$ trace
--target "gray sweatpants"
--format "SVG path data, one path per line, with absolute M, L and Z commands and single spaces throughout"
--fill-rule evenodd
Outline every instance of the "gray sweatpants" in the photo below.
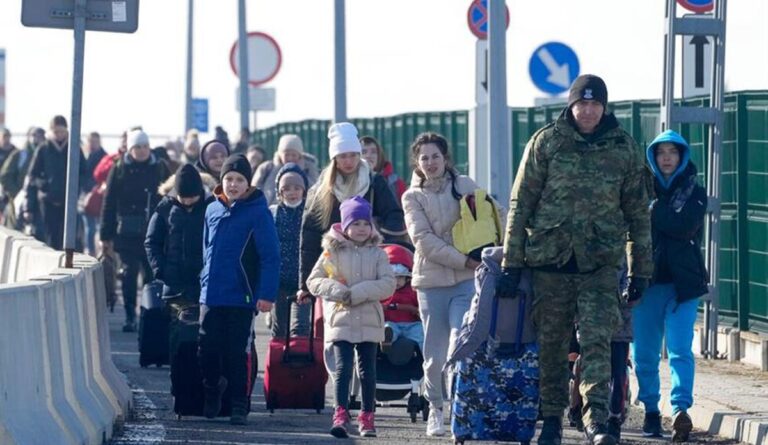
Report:
M 443 388 L 444 380 L 442 369 L 447 359 L 449 351 L 453 346 L 460 329 L 464 315 L 469 310 L 472 297 L 474 293 L 474 281 L 470 279 L 449 287 L 422 289 L 417 290 L 420 314 L 424 328 L 424 345 L 423 349 L 426 399 L 430 402 L 431 408 L 442 409 L 444 400 Z

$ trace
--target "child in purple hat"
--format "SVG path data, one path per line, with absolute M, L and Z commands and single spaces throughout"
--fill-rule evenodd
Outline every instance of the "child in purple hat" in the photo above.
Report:
M 380 301 L 386 299 L 394 292 L 396 281 L 385 252 L 379 248 L 381 237 L 373 226 L 371 205 L 363 198 L 355 196 L 342 202 L 340 207 L 341 223 L 334 224 L 324 236 L 322 244 L 324 251 L 306 282 L 310 293 L 322 299 L 325 324 L 325 342 L 332 342 L 336 365 L 334 383 L 335 405 L 331 435 L 341 438 L 347 437 L 351 419 L 348 412 L 350 383 L 354 365 L 354 353 L 356 349 L 362 392 L 362 409 L 357 419 L 359 432 L 362 437 L 375 437 L 374 415 L 377 344 L 384 340 L 384 316 Z

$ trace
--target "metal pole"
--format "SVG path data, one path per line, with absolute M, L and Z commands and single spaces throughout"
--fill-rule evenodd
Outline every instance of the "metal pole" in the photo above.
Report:
M 346 61 L 345 38 L 345 0 L 335 0 L 334 6 L 335 18 L 334 36 L 335 60 L 334 69 L 334 90 L 335 94 L 334 107 L 334 122 L 347 121 L 346 87 Z
M 487 160 L 491 176 L 490 181 L 491 186 L 490 193 L 501 202 L 507 202 L 510 193 L 511 161 L 508 128 L 509 124 L 508 115 L 506 75 L 506 8 L 504 0 L 489 0 L 489 30 L 488 34 L 489 44 L 489 116 L 488 120 L 489 156 Z
M 187 37 L 186 79 L 185 102 L 185 123 L 184 134 L 188 130 L 192 128 L 193 124 L 192 119 L 192 91 L 193 73 L 192 69 L 193 63 L 193 27 L 194 5 L 194 0 L 188 0 L 188 14 Z
M 726 13 L 726 0 L 716 0 L 715 5 L 715 19 L 720 20 L 723 26 L 723 32 L 715 37 L 713 74 L 712 79 L 713 83 L 710 96 L 710 106 L 717 110 L 718 117 L 715 124 L 709 126 L 708 193 L 710 200 L 716 207 L 709 213 L 708 224 L 709 237 L 706 252 L 710 276 L 711 288 L 710 297 L 705 305 L 705 310 L 709 313 L 707 319 L 708 323 L 705 327 L 708 332 L 708 346 L 709 358 L 718 358 L 718 349 L 717 330 L 719 315 L 719 277 L 720 267 L 719 254 L 720 250 L 721 192 L 721 181 L 722 160 L 721 156 L 722 142 L 724 90 L 725 35 Z M 739 245 L 740 249 L 747 247 Z
M 249 101 L 248 68 L 247 36 L 246 25 L 246 13 L 245 0 L 239 0 L 238 41 L 238 55 L 240 88 L 239 92 L 240 100 L 240 128 L 249 128 L 249 110 L 250 106 Z
M 86 0 L 75 0 L 74 9 L 74 61 L 72 99 L 70 124 L 71 124 L 68 146 L 68 159 L 66 171 L 67 179 L 65 206 L 64 237 L 63 243 L 65 250 L 65 268 L 72 268 L 77 224 L 77 202 L 79 193 L 80 145 L 81 114 L 84 60 L 86 9 Z
M 660 130 L 664 131 L 672 126 L 672 108 L 674 104 L 675 56 L 676 35 L 674 32 L 674 22 L 676 15 L 676 0 L 666 0 L 665 14 L 664 55 L 663 89 L 661 98 L 660 123 Z

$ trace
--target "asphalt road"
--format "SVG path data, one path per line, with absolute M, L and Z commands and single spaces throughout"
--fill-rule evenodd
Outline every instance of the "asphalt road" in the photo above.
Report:
M 126 375 L 134 392 L 134 413 L 110 443 L 114 445 L 141 444 L 311 444 L 340 443 L 328 433 L 331 419 L 332 391 L 329 384 L 326 391 L 326 409 L 320 414 L 307 410 L 279 410 L 271 415 L 265 408 L 262 385 L 263 371 L 268 339 L 268 335 L 262 316 L 258 317 L 256 343 L 259 359 L 259 373 L 252 399 L 252 409 L 247 426 L 231 426 L 226 418 L 213 420 L 191 417 L 178 420 L 172 410 L 173 402 L 170 393 L 169 367 L 140 368 L 138 363 L 137 334 L 121 332 L 123 309 L 118 304 L 114 314 L 109 315 L 113 358 L 119 370 Z M 380 407 L 376 415 L 377 438 L 361 438 L 354 436 L 347 443 L 388 444 L 405 444 L 414 445 L 444 443 L 453 443 L 450 435 L 441 438 L 425 436 L 425 422 L 419 420 L 413 424 L 404 408 Z M 653 440 L 641 438 L 642 409 L 633 405 L 623 433 L 622 444 L 637 444 L 669 443 L 669 438 Z M 697 431 L 691 436 L 691 442 L 717 445 L 736 444 L 735 441 L 722 439 Z M 580 444 L 584 442 L 583 435 L 572 428 L 565 428 L 564 444 Z

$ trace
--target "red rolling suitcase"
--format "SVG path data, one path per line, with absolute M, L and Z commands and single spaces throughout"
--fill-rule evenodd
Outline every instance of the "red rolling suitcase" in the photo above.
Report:
M 316 299 L 313 303 L 310 327 L 309 337 L 290 337 L 290 329 L 286 329 L 286 338 L 271 338 L 267 354 L 264 378 L 264 395 L 267 409 L 272 413 L 276 409 L 315 409 L 318 413 L 325 407 L 325 387 L 328 378 L 323 359 L 323 339 L 316 335 L 315 319 Z M 287 311 L 289 319 L 285 326 L 290 326 L 290 311 Z

